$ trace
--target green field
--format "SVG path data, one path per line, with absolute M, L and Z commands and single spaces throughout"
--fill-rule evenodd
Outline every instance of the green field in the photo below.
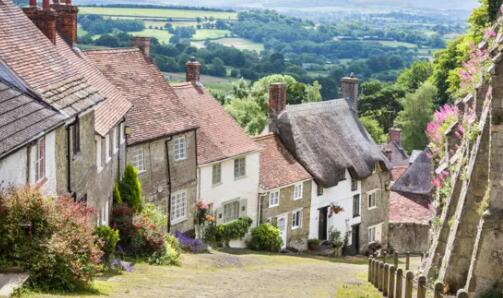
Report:
M 241 50 L 249 50 L 253 51 L 260 52 L 264 50 L 264 48 L 263 44 L 257 43 L 254 42 L 246 39 L 240 38 L 224 38 L 212 41 L 212 42 L 218 43 L 222 45 L 230 47 L 234 47 Z
M 79 14 L 90 14 L 108 16 L 117 16 L 145 18 L 163 18 L 190 19 L 194 19 L 198 17 L 203 18 L 207 17 L 208 18 L 212 17 L 216 19 L 235 19 L 238 13 L 230 12 L 209 11 L 195 10 L 169 9 L 155 8 L 127 8 L 105 7 L 91 7 L 79 6 Z
M 172 36 L 169 32 L 165 30 L 149 29 L 145 29 L 145 30 L 138 32 L 131 32 L 132 35 L 137 36 L 141 36 L 154 37 L 160 41 L 158 42 L 161 42 L 168 43 L 171 36 Z
M 199 41 L 209 39 L 218 39 L 223 38 L 227 36 L 231 36 L 231 32 L 228 30 L 207 29 L 200 29 L 198 30 L 197 30 L 195 35 L 193 35 L 192 40 L 197 41 Z
M 383 46 L 390 47 L 400 47 L 413 48 L 417 48 L 417 45 L 411 43 L 395 41 L 379 41 Z

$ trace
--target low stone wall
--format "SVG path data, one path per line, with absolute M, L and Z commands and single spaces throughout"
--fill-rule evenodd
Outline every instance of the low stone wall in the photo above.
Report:
M 389 247 L 400 253 L 406 252 L 417 253 L 424 253 L 428 251 L 431 242 L 430 235 L 430 226 L 426 225 L 411 223 L 389 223 L 388 239 Z

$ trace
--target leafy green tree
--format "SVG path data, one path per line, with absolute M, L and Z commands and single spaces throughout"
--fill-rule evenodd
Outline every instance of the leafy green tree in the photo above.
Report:
M 121 204 L 122 202 L 122 200 L 119 188 L 119 183 L 116 182 L 114 185 L 113 194 L 113 200 L 114 204 Z
M 432 74 L 432 66 L 430 62 L 426 60 L 422 60 L 414 62 L 411 66 L 401 73 L 397 79 L 396 83 L 404 88 L 409 92 L 412 92 L 419 88 Z
M 386 142 L 386 135 L 383 130 L 380 126 L 378 121 L 369 116 L 362 116 L 361 118 L 360 116 L 360 121 L 367 131 L 378 145 Z
M 308 85 L 306 88 L 306 97 L 305 102 L 317 102 L 322 101 L 321 93 L 320 92 L 322 88 L 322 87 L 318 81 L 314 81 L 312 85 Z
M 243 99 L 234 99 L 229 102 L 225 105 L 225 109 L 240 125 L 248 134 L 252 135 L 259 134 L 264 128 L 267 122 L 267 117 L 261 108 L 255 100 L 248 98 Z
M 407 94 L 403 104 L 404 108 L 399 114 L 397 121 L 398 124 L 402 130 L 402 145 L 409 152 L 415 149 L 423 149 L 428 143 L 428 139 L 425 133 L 425 131 L 427 124 L 431 119 L 434 109 L 433 105 L 434 99 L 437 93 L 437 89 L 432 84 L 427 82 L 414 93 Z
M 142 211 L 142 188 L 141 183 L 138 176 L 138 171 L 132 164 L 128 164 L 125 169 L 122 179 L 119 184 L 119 188 L 121 197 L 124 202 L 131 208 L 136 212 Z

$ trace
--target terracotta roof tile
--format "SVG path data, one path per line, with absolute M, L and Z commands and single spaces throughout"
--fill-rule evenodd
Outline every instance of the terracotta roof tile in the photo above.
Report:
M 284 146 L 276 135 L 271 134 L 255 137 L 256 143 L 261 147 L 260 170 L 260 183 L 261 187 L 268 190 L 288 185 L 311 178 L 310 174 L 304 168 L 289 152 Z
M 133 105 L 126 116 L 126 123 L 131 129 L 131 133 L 128 137 L 128 145 L 143 142 L 197 128 L 197 126 L 192 117 L 185 109 L 174 92 L 155 65 L 148 63 L 140 49 L 109 49 L 105 50 L 96 50 L 83 52 L 92 61 L 108 80 L 122 92 Z
M 199 125 L 198 134 L 198 164 L 205 164 L 258 150 L 258 148 L 254 142 L 244 131 L 232 117 L 225 111 L 220 103 L 202 86 L 196 86 L 191 83 L 173 84 L 174 90 L 187 110 L 192 113 Z
M 403 223 L 410 223 L 427 224 L 434 217 L 434 211 L 431 202 L 431 198 L 432 197 L 391 191 L 390 194 L 389 219 L 390 222 Z
M 64 46 L 69 47 L 58 34 L 56 41 L 57 47 L 40 31 L 24 13 L 9 0 L 1 0 L 0 5 L 0 58 L 31 88 L 40 94 L 46 102 L 70 116 L 88 109 L 104 99 L 86 80 L 58 48 Z

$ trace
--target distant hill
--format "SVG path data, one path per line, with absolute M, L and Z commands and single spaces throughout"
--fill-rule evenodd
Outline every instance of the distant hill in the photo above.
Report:
M 194 6 L 224 7 L 239 8 L 275 8 L 277 9 L 286 8 L 290 9 L 295 8 L 305 8 L 328 7 L 347 9 L 383 9 L 387 10 L 410 9 L 417 9 L 419 8 L 437 10 L 468 10 L 472 9 L 478 5 L 478 0 L 380 0 L 243 0 L 239 1 L 231 0 L 193 0 L 189 3 Z M 137 4 L 177 5 L 187 5 L 187 0 L 77 0 L 76 3 L 87 4 L 114 4 L 118 3 Z

